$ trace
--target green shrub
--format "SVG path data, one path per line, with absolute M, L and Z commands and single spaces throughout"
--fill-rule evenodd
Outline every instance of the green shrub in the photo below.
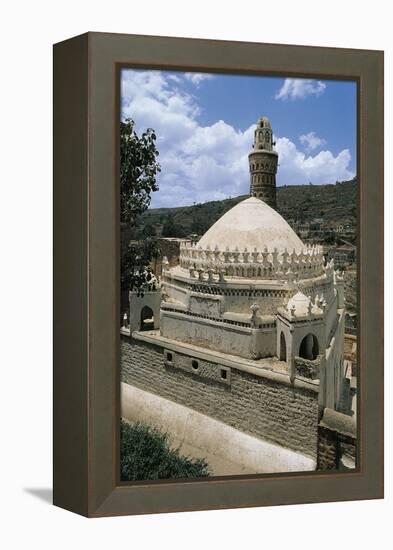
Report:
M 204 459 L 193 459 L 181 455 L 178 449 L 170 449 L 169 435 L 156 429 L 139 423 L 131 424 L 122 420 L 121 425 L 120 445 L 121 481 L 148 480 L 178 478 L 193 478 L 209 475 L 209 466 Z

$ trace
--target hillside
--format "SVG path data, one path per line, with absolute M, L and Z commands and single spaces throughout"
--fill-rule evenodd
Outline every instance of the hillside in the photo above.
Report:
M 284 218 L 293 223 L 310 222 L 318 218 L 323 219 L 323 225 L 333 222 L 345 222 L 352 225 L 356 224 L 356 207 L 357 201 L 356 180 L 326 185 L 313 185 L 283 186 L 277 188 L 277 209 Z M 145 237 L 154 235 L 168 237 L 183 237 L 193 233 L 201 235 L 227 211 L 247 197 L 246 195 L 219 201 L 213 201 L 185 207 L 150 209 L 142 216 L 140 229 L 135 238 Z
M 311 222 L 316 218 L 320 218 L 327 222 L 341 222 L 346 221 L 353 224 L 356 222 L 357 208 L 357 191 L 356 178 L 354 180 L 327 185 L 284 186 L 277 188 L 277 196 L 278 210 L 284 218 L 293 220 L 296 222 Z

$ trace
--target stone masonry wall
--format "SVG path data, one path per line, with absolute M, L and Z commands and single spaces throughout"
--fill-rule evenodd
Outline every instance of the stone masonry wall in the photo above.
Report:
M 317 470 L 329 470 L 342 469 L 345 458 L 351 462 L 355 467 L 357 453 L 356 449 L 357 443 L 355 419 L 337 411 L 325 408 L 319 426 Z
M 338 444 L 336 435 L 334 433 L 327 429 L 321 427 L 319 428 L 318 451 L 318 470 L 334 470 L 338 469 L 338 452 L 337 448 Z
M 138 341 L 122 336 L 121 340 L 121 377 L 122 381 L 194 409 L 242 431 L 268 440 L 315 458 L 317 454 L 318 420 L 318 394 L 310 390 L 296 388 L 238 370 L 198 360 L 198 371 L 193 372 L 192 358 L 185 355 L 178 358 L 170 356 L 171 361 L 167 360 L 167 352 L 160 346 Z M 221 368 L 228 371 L 220 380 Z M 190 361 L 191 368 L 186 361 Z

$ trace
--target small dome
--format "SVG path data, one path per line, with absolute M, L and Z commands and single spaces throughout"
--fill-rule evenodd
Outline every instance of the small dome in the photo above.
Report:
M 283 252 L 286 248 L 289 253 L 295 250 L 298 254 L 306 247 L 293 230 L 280 214 L 261 200 L 255 197 L 251 197 L 239 203 L 220 218 L 204 235 L 200 240 L 198 244 L 201 248 L 214 250 L 216 246 L 222 251 L 226 249 L 233 250 L 237 249 L 253 251 L 255 247 L 258 251 L 262 251 L 265 247 L 271 252 L 276 248 L 278 252 Z
M 287 311 L 290 312 L 295 307 L 295 316 L 303 316 L 308 315 L 309 309 L 309 305 L 311 300 L 300 291 L 298 291 L 288 302 L 287 307 Z
M 288 301 L 287 307 L 287 311 L 290 313 L 294 308 L 294 316 L 299 317 L 308 316 L 310 312 L 315 315 L 320 315 L 324 312 L 322 304 L 324 301 L 323 296 L 319 299 L 317 295 L 314 304 L 310 297 L 305 296 L 300 290 Z

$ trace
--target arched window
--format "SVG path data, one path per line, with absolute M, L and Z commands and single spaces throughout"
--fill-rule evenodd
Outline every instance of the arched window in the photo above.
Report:
M 287 360 L 287 356 L 286 343 L 285 337 L 283 332 L 281 332 L 280 339 L 280 359 L 281 361 L 285 361 Z
M 144 306 L 141 311 L 140 324 L 140 331 L 153 330 L 154 328 L 154 316 L 153 311 L 150 307 L 146 306 Z
M 319 353 L 319 346 L 318 341 L 315 335 L 309 332 L 303 339 L 300 345 L 299 352 L 299 356 L 306 359 L 311 360 L 315 360 Z

